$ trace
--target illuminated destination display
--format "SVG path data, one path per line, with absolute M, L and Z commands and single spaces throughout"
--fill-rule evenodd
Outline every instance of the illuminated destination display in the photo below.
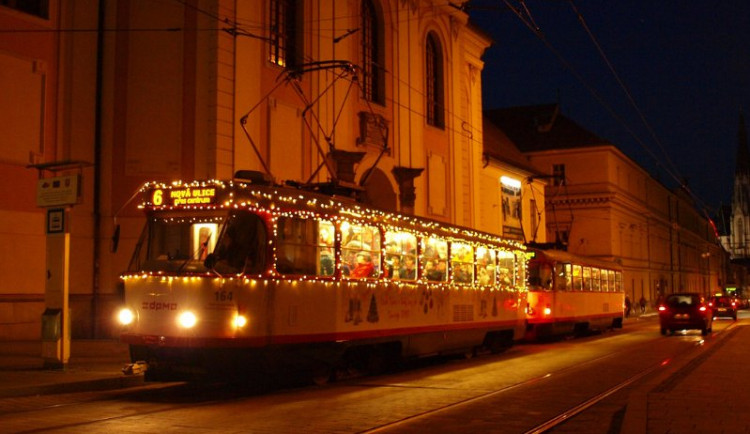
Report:
M 216 189 L 203 187 L 187 187 L 185 188 L 175 189 L 169 190 L 155 189 L 152 194 L 152 204 L 155 206 L 170 205 L 174 206 L 187 205 L 204 205 L 213 203 L 216 198 Z

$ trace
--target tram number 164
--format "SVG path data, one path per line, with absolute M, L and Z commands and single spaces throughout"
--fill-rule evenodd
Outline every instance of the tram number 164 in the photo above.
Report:
M 233 292 L 231 291 L 215 291 L 214 296 L 215 294 L 215 301 L 222 301 L 220 302 L 228 301 L 232 301 L 233 299 Z

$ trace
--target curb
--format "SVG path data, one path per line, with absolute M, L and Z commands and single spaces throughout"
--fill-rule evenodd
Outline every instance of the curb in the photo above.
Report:
M 145 382 L 145 377 L 142 375 L 134 375 L 130 376 L 126 376 L 85 380 L 33 386 L 13 387 L 0 390 L 0 398 L 12 398 L 42 395 L 99 391 L 129 388 L 138 386 L 142 386 Z

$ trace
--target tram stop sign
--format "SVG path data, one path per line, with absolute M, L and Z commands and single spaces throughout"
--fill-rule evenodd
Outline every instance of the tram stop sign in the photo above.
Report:
M 42 207 L 56 207 L 77 204 L 80 200 L 80 190 L 81 177 L 79 173 L 73 175 L 59 176 L 39 179 L 37 185 L 37 206 Z

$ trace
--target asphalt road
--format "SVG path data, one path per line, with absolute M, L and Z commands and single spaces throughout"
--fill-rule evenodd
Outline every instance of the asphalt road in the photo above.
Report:
M 630 323 L 623 329 L 587 337 L 550 342 L 518 345 L 500 355 L 423 361 L 409 364 L 397 372 L 386 375 L 355 377 L 320 386 L 307 385 L 287 379 L 260 377 L 251 383 L 223 382 L 199 383 L 157 383 L 134 389 L 105 392 L 76 393 L 0 400 L 0 424 L 5 432 L 106 432 L 163 433 L 167 432 L 350 433 L 363 432 L 434 433 L 478 432 L 489 433 L 518 433 L 539 431 L 604 433 L 620 432 L 626 405 L 633 387 L 671 361 L 692 356 L 705 340 L 698 331 L 663 338 L 655 320 Z M 705 339 L 717 339 L 731 321 L 719 320 L 714 323 L 714 334 Z

